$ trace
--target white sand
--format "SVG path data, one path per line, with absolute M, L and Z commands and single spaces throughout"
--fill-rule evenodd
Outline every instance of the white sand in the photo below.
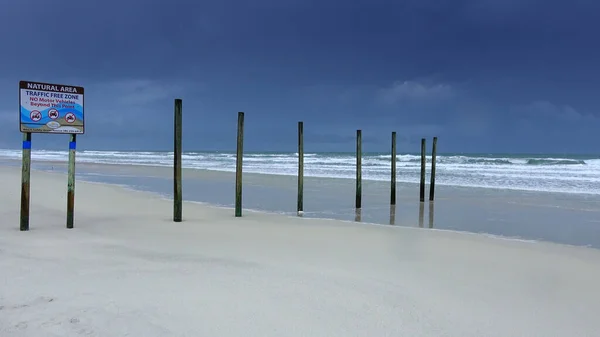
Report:
M 0 167 L 0 337 L 13 336 L 311 336 L 344 337 L 355 336 L 545 336 L 598 336 L 600 332 L 600 250 L 504 240 L 477 235 L 295 218 L 246 212 L 243 218 L 234 219 L 232 211 L 185 203 L 183 223 L 171 223 L 172 203 L 144 193 L 128 191 L 118 187 L 77 182 L 75 230 L 65 229 L 66 176 L 36 172 L 32 173 L 31 231 L 19 233 L 20 170 Z

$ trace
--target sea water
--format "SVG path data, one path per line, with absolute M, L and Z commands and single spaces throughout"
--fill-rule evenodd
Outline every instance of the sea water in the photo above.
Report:
M 560 155 L 460 154 L 443 154 L 437 156 L 436 165 L 437 175 L 436 184 L 440 185 L 533 191 L 591 194 L 600 195 L 600 156 Z M 304 159 L 304 174 L 308 177 L 318 177 L 354 179 L 356 158 L 353 153 L 307 153 Z M 79 151 L 77 155 L 77 162 L 85 163 L 136 165 L 173 166 L 173 152 Z M 296 175 L 298 166 L 298 153 L 246 153 L 244 157 L 244 172 L 278 175 Z M 183 168 L 189 168 L 231 172 L 235 172 L 235 154 L 230 152 L 185 152 L 182 156 Z M 362 159 L 362 176 L 364 180 L 390 181 L 391 155 L 382 153 L 365 153 Z M 418 182 L 420 171 L 420 156 L 416 154 L 398 154 L 397 159 L 397 182 Z M 69 158 L 66 151 L 56 151 L 32 150 L 32 161 L 65 161 Z M 22 153 L 18 150 L 0 150 L 0 159 L 19 159 Z M 430 169 L 431 156 L 427 156 L 427 173 Z

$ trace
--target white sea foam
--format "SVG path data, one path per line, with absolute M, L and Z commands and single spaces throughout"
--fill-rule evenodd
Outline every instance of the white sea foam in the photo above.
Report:
M 600 158 L 534 157 L 439 155 L 437 159 L 437 184 L 457 186 L 589 194 L 600 194 Z M 172 166 L 174 154 L 164 152 L 82 151 L 77 153 L 77 162 L 86 163 L 164 166 Z M 305 165 L 304 170 L 306 176 L 354 179 L 356 158 L 351 154 L 319 154 L 311 153 L 304 156 Z M 244 155 L 244 171 L 264 174 L 297 175 L 298 153 L 257 153 Z M 184 168 L 202 169 L 235 172 L 235 154 L 210 152 L 187 152 L 182 155 Z M 388 181 L 390 174 L 390 154 L 365 154 L 362 161 L 362 179 Z M 418 182 L 420 167 L 420 155 L 400 154 L 397 158 L 397 181 L 402 182 Z M 37 161 L 66 161 L 68 157 L 67 151 L 32 150 L 32 160 Z M 21 150 L 0 150 L 0 159 L 21 159 Z M 431 156 L 426 158 L 428 175 L 430 170 Z

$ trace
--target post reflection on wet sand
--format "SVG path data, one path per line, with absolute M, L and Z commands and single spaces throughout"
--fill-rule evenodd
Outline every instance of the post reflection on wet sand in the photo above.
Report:
M 429 202 L 428 209 L 428 228 L 434 228 L 434 202 Z M 397 225 L 396 220 L 397 209 L 397 205 L 389 205 L 389 225 Z M 425 218 L 425 202 L 421 202 L 423 203 L 419 203 L 419 220 L 418 224 L 420 228 L 424 228 Z M 354 221 L 358 222 L 362 222 L 362 208 L 355 209 L 355 214 Z M 398 221 L 402 222 L 401 220 Z
M 422 228 L 423 228 L 424 220 L 424 202 L 420 202 L 419 207 L 419 227 Z
M 396 206 L 394 205 L 390 205 L 390 219 L 389 224 L 391 225 L 395 225 L 396 211 Z
M 428 214 L 428 228 L 434 228 L 434 202 L 429 201 Z M 419 206 L 419 227 L 422 228 L 424 227 L 424 202 L 421 202 Z
M 355 208 L 355 221 L 357 222 L 361 222 L 362 215 L 361 208 L 357 208 L 356 210 Z
M 435 202 L 431 201 L 429 203 L 429 210 L 428 214 L 429 224 L 429 228 L 434 228 L 434 203 Z

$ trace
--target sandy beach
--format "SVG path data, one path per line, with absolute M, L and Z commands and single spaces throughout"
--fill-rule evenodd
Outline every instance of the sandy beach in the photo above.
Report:
M 388 336 L 596 336 L 600 328 L 596 313 L 600 312 L 600 250 L 549 243 L 516 241 L 474 234 L 294 217 L 246 211 L 243 218 L 234 218 L 232 210 L 185 202 L 183 223 L 171 223 L 172 202 L 149 193 L 127 190 L 117 186 L 76 181 L 75 229 L 66 230 L 66 177 L 63 173 L 31 172 L 31 231 L 19 232 L 20 168 L 0 166 L 0 336 L 8 336 Z

